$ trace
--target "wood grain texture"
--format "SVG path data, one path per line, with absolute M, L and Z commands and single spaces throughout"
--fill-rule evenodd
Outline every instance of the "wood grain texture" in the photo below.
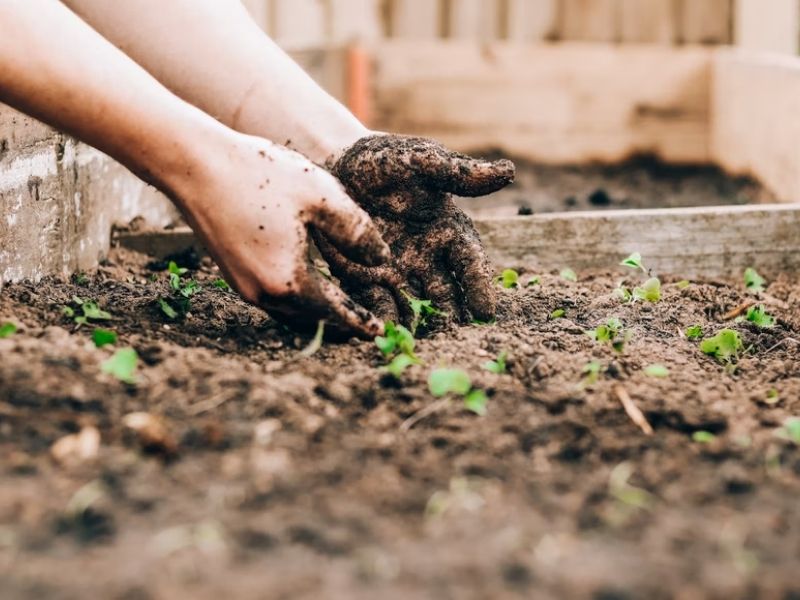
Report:
M 755 175 L 783 202 L 800 202 L 800 58 L 771 54 L 762 54 L 732 50 L 717 50 L 714 59 L 714 85 L 712 117 L 712 153 L 717 162 L 731 172 Z
M 620 39 L 621 10 L 620 0 L 561 0 L 560 23 L 560 38 L 569 41 L 615 42 Z
M 680 38 L 684 43 L 695 44 L 727 44 L 731 42 L 732 30 L 733 0 L 679 0 L 681 4 L 679 9 L 681 17 L 680 30 Z
M 382 37 L 384 33 L 381 18 L 381 0 L 326 0 L 327 4 L 328 29 L 328 37 L 330 42 L 336 44 L 364 41 L 373 41 Z
M 688 277 L 738 276 L 748 267 L 754 267 L 764 274 L 800 271 L 800 207 L 784 205 L 717 207 L 564 213 L 554 213 L 525 217 L 475 219 L 475 224 L 482 237 L 486 250 L 497 269 L 525 266 L 547 271 L 570 267 L 574 269 L 612 269 L 633 252 L 641 252 L 653 272 Z M 189 228 L 168 231 L 120 233 L 116 239 L 122 246 L 162 257 L 191 248 L 202 251 Z
M 534 45 L 499 42 L 488 46 L 469 42 L 410 42 L 395 41 L 374 47 L 374 126 L 386 130 L 436 137 L 461 150 L 497 148 L 515 156 L 550 163 L 595 161 L 614 162 L 637 152 L 649 152 L 677 162 L 704 162 L 709 159 L 708 138 L 710 75 L 710 51 L 702 48 L 673 49 L 654 46 L 607 46 L 582 44 Z
M 677 20 L 678 14 L 675 0 L 621 0 L 621 41 L 631 43 L 656 43 L 668 45 L 676 42 L 678 34 Z
M 447 23 L 445 29 L 447 37 L 457 39 L 469 39 L 483 41 L 494 40 L 500 38 L 501 30 L 500 18 L 502 13 L 502 8 L 500 0 L 451 0 L 445 3 Z
M 442 17 L 443 13 L 443 5 L 441 0 L 389 0 L 389 28 L 390 36 L 394 38 L 421 39 L 433 39 L 441 36 L 443 29 Z
M 505 27 L 507 39 L 517 41 L 539 41 L 555 39 L 558 35 L 558 19 L 559 9 L 558 0 L 507 0 L 507 23 Z

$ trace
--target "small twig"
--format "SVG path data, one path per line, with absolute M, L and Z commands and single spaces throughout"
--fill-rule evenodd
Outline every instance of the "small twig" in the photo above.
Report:
M 449 405 L 451 399 L 445 397 L 419 410 L 408 418 L 400 425 L 399 430 L 403 432 L 409 431 L 412 427 L 425 418 L 441 410 Z
M 800 341 L 797 340 L 793 338 L 785 338 L 780 341 L 768 349 L 767 348 L 766 353 L 769 353 L 781 346 L 787 342 L 791 342 L 796 344 L 800 344 Z
M 613 390 L 614 394 L 623 406 L 627 414 L 634 423 L 647 435 L 652 435 L 654 431 L 642 412 L 635 404 L 626 390 L 620 385 L 614 385 Z
M 236 396 L 236 394 L 231 394 L 226 390 L 215 395 L 203 401 L 191 405 L 187 407 L 186 411 L 190 416 L 194 417 L 213 410 L 225 403 Z
M 748 300 L 723 315 L 722 318 L 723 321 L 729 321 L 734 319 L 742 315 L 750 308 L 756 304 L 756 301 Z

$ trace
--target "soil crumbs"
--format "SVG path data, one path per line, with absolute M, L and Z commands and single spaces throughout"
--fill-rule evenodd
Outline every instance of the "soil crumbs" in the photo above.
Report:
M 307 359 L 297 350 L 308 344 L 212 282 L 219 276 L 207 260 L 186 274 L 202 284 L 184 320 L 169 320 L 158 306 L 158 298 L 171 294 L 165 265 L 118 250 L 99 271 L 70 279 L 8 285 L 0 295 L 0 323 L 13 320 L 20 329 L 0 342 L 0 591 L 2 598 L 337 598 L 749 598 L 800 598 L 800 446 L 784 425 L 800 413 L 800 286 L 795 275 L 773 278 L 761 300 L 778 321 L 770 330 L 721 318 L 748 298 L 740 282 L 704 281 L 685 286 L 666 276 L 661 302 L 622 304 L 612 292 L 623 273 L 580 273 L 577 283 L 540 273 L 540 284 L 502 291 L 497 323 L 435 330 L 417 344 L 424 365 L 412 366 L 398 382 L 380 370 L 385 361 L 372 342 L 326 345 Z M 122 383 L 100 369 L 115 348 L 93 346 L 91 325 L 78 327 L 61 311 L 74 297 L 96 300 L 114 319 L 97 323 L 119 333 L 118 347 L 133 346 L 141 357 L 135 385 Z M 405 430 L 403 422 L 435 402 L 425 384 L 431 368 L 442 364 L 466 369 L 489 396 L 487 416 L 471 414 L 455 399 Z M 727 325 L 739 331 L 747 348 L 733 370 L 706 356 L 681 332 L 697 323 L 710 336 Z M 592 340 L 585 332 L 617 316 L 632 335 L 622 354 Z M 628 417 L 619 399 L 626 393 L 655 430 L 649 437 Z M 481 365 L 507 351 L 508 374 L 491 374 Z M 587 382 L 583 367 L 594 360 L 602 366 L 596 383 Z M 647 376 L 653 363 L 669 368 L 669 377 Z

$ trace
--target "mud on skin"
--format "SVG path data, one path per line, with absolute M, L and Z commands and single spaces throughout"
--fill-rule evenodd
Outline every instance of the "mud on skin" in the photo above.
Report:
M 666 276 L 660 304 L 620 304 L 611 293 L 622 275 L 581 273 L 577 283 L 522 268 L 523 276 L 541 275 L 541 285 L 498 292 L 496 326 L 447 327 L 418 342 L 417 352 L 426 365 L 411 367 L 398 383 L 379 370 L 385 361 L 373 343 L 326 344 L 307 360 L 297 354 L 307 343 L 234 295 L 211 285 L 220 273 L 206 260 L 189 274 L 203 285 L 184 321 L 170 321 L 158 310 L 157 297 L 171 294 L 163 264 L 147 268 L 148 258 L 116 251 L 110 262 L 84 279 L 8 285 L 0 294 L 0 323 L 13 318 L 21 330 L 0 342 L 0 594 L 3 600 L 113 598 L 337 598 L 357 599 L 520 598 L 795 599 L 800 532 L 800 448 L 774 435 L 788 417 L 800 416 L 800 351 L 800 284 L 795 276 L 772 277 L 766 294 L 784 305 L 767 305 L 779 322 L 773 330 L 722 322 L 719 317 L 746 298 L 741 281 L 705 281 L 682 289 Z M 113 351 L 93 347 L 90 327 L 78 329 L 60 310 L 75 295 L 96 300 L 116 318 L 107 324 L 141 355 L 136 388 L 102 375 L 100 365 Z M 464 368 L 490 396 L 487 416 L 479 419 L 455 402 L 403 433 L 401 423 L 433 402 L 425 384 L 428 372 L 440 364 Z M 680 334 L 695 323 L 709 333 L 731 324 L 754 349 L 731 375 Z M 123 425 L 125 415 L 142 410 L 163 419 L 178 449 L 172 460 L 145 452 Z M 100 430 L 98 458 L 69 467 L 50 458 L 51 444 L 89 424 Z M 635 334 L 620 357 L 583 333 L 615 315 Z M 646 509 L 627 505 L 610 491 L 611 474 L 621 462 L 631 466 L 629 484 L 650 494 Z M 647 437 L 629 420 L 612 390 L 622 384 L 656 431 Z M 578 390 L 584 365 L 594 359 L 609 367 L 592 389 Z M 505 349 L 509 354 L 507 375 L 491 375 L 480 367 Z M 666 380 L 647 377 L 645 366 L 661 362 L 672 371 Z M 709 443 L 693 442 L 692 434 L 703 429 L 717 436 Z M 557 307 L 566 309 L 565 319 L 547 318 Z
M 331 172 L 342 182 L 349 195 L 370 214 L 392 251 L 391 264 L 370 268 L 356 264 L 341 255 L 324 237 L 316 235 L 317 245 L 346 292 L 381 318 L 408 322 L 411 316 L 402 292 L 428 299 L 458 322 L 471 317 L 487 321 L 495 316 L 496 298 L 492 283 L 492 271 L 479 237 L 469 217 L 455 205 L 452 194 L 470 197 L 481 196 L 499 190 L 514 180 L 514 165 L 508 160 L 484 161 L 453 152 L 433 140 L 395 135 L 377 135 L 364 138 L 349 148 L 331 168 Z

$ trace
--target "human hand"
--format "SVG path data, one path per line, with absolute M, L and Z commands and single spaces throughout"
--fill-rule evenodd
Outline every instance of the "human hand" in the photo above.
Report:
M 495 316 L 496 298 L 492 280 L 492 269 L 471 219 L 455 205 L 451 194 L 470 197 L 485 195 L 501 189 L 514 180 L 514 166 L 508 159 L 493 162 L 474 159 L 448 150 L 438 143 L 428 139 L 396 135 L 376 135 L 363 138 L 347 149 L 330 170 L 344 185 L 347 191 L 371 216 L 392 252 L 392 262 L 379 266 L 364 266 L 347 259 L 326 235 L 314 235 L 317 245 L 344 289 L 358 301 L 384 319 L 409 323 L 412 318 L 409 305 L 402 293 L 431 300 L 435 306 L 457 320 L 466 319 L 468 311 L 475 319 L 490 320 Z
M 357 264 L 373 267 L 389 259 L 389 250 L 369 216 L 351 200 L 333 176 L 297 153 L 259 138 L 236 134 L 228 145 L 212 151 L 213 159 L 204 162 L 178 185 L 175 200 L 229 282 L 246 300 L 267 310 L 271 316 L 298 330 L 312 330 L 322 318 L 335 333 L 369 338 L 382 332 L 382 323 L 323 276 L 310 263 L 308 257 L 308 228 L 325 235 L 331 246 Z

